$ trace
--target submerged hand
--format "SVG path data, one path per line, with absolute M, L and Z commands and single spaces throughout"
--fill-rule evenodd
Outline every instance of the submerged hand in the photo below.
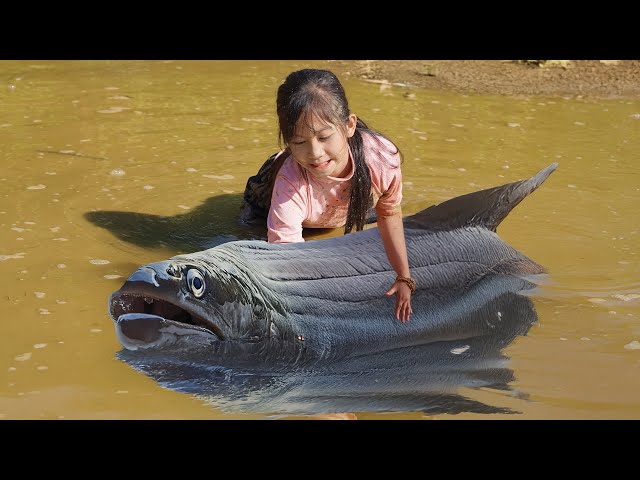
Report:
M 406 320 L 408 322 L 412 313 L 412 309 L 410 304 L 411 290 L 407 284 L 402 282 L 396 281 L 384 295 L 389 296 L 396 294 L 396 300 L 395 313 L 396 319 L 401 321 L 403 324 Z

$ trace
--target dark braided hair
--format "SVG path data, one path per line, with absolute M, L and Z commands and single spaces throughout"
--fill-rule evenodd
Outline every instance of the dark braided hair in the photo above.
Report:
M 350 114 L 350 110 L 344 89 L 335 74 L 328 70 L 312 69 L 302 69 L 289 74 L 282 85 L 278 89 L 276 102 L 279 125 L 279 142 L 286 145 L 295 134 L 296 126 L 300 120 L 311 124 L 311 117 L 315 116 L 344 130 Z M 354 159 L 355 169 L 351 182 L 351 191 L 345 229 L 345 235 L 354 230 L 358 231 L 364 228 L 368 210 L 372 207 L 371 177 L 369 168 L 365 160 L 362 132 L 365 131 L 377 136 L 381 134 L 368 128 L 364 121 L 358 118 L 355 133 L 348 141 Z

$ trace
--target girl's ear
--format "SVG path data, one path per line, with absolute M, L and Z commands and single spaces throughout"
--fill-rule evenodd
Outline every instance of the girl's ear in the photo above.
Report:
M 349 138 L 353 136 L 355 132 L 357 123 L 357 117 L 354 113 L 350 114 L 348 118 L 346 128 L 347 126 L 347 138 Z

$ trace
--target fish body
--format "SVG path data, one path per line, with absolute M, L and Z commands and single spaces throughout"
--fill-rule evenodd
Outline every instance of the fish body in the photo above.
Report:
M 528 179 L 464 195 L 431 207 L 403 219 L 410 271 L 417 284 L 412 299 L 413 314 L 408 324 L 396 321 L 394 311 L 395 297 L 386 297 L 384 293 L 394 281 L 395 273 L 387 259 L 378 229 L 373 228 L 339 237 L 289 244 L 272 244 L 259 240 L 231 241 L 206 250 L 175 256 L 167 260 L 141 266 L 110 296 L 108 307 L 120 342 L 128 350 L 165 350 L 198 352 L 216 361 L 237 365 L 263 363 L 294 365 L 341 360 L 398 349 L 482 336 L 499 327 L 503 319 L 473 314 L 494 300 L 535 286 L 535 276 L 546 273 L 543 267 L 506 243 L 496 233 L 497 226 L 519 202 L 539 186 L 558 166 L 554 163 Z

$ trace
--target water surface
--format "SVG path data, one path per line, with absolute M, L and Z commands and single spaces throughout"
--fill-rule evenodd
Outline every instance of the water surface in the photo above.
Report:
M 325 393 L 342 394 L 335 377 L 318 375 L 312 389 L 292 372 L 279 384 L 305 390 L 293 399 L 255 378 L 261 389 L 275 394 L 268 413 L 220 394 L 207 399 L 190 389 L 169 388 L 123 361 L 107 310 L 107 297 L 140 265 L 241 238 L 259 238 L 260 232 L 237 225 L 237 210 L 246 180 L 277 147 L 275 92 L 282 79 L 294 69 L 310 66 L 331 67 L 331 62 L 256 61 L 49 61 L 0 61 L 0 199 L 0 297 L 5 313 L 0 332 L 0 419 L 134 419 L 292 418 L 299 411 L 313 412 Z M 556 172 L 506 218 L 497 231 L 507 242 L 549 269 L 548 281 L 529 297 L 537 320 L 490 357 L 500 373 L 497 383 L 462 381 L 453 373 L 438 376 L 431 370 L 403 380 L 397 357 L 382 365 L 394 379 L 382 398 L 379 390 L 330 407 L 360 418 L 415 418 L 640 419 L 640 269 L 638 265 L 640 176 L 640 100 L 617 99 L 521 98 L 459 94 L 372 83 L 342 76 L 354 113 L 396 141 L 404 155 L 404 213 L 408 215 L 454 196 L 525 178 L 553 162 L 560 163 Z M 418 398 L 393 400 L 393 392 L 408 391 L 415 382 L 433 387 Z M 224 377 L 213 371 L 207 384 Z M 340 235 L 341 231 L 327 231 L 317 237 Z

